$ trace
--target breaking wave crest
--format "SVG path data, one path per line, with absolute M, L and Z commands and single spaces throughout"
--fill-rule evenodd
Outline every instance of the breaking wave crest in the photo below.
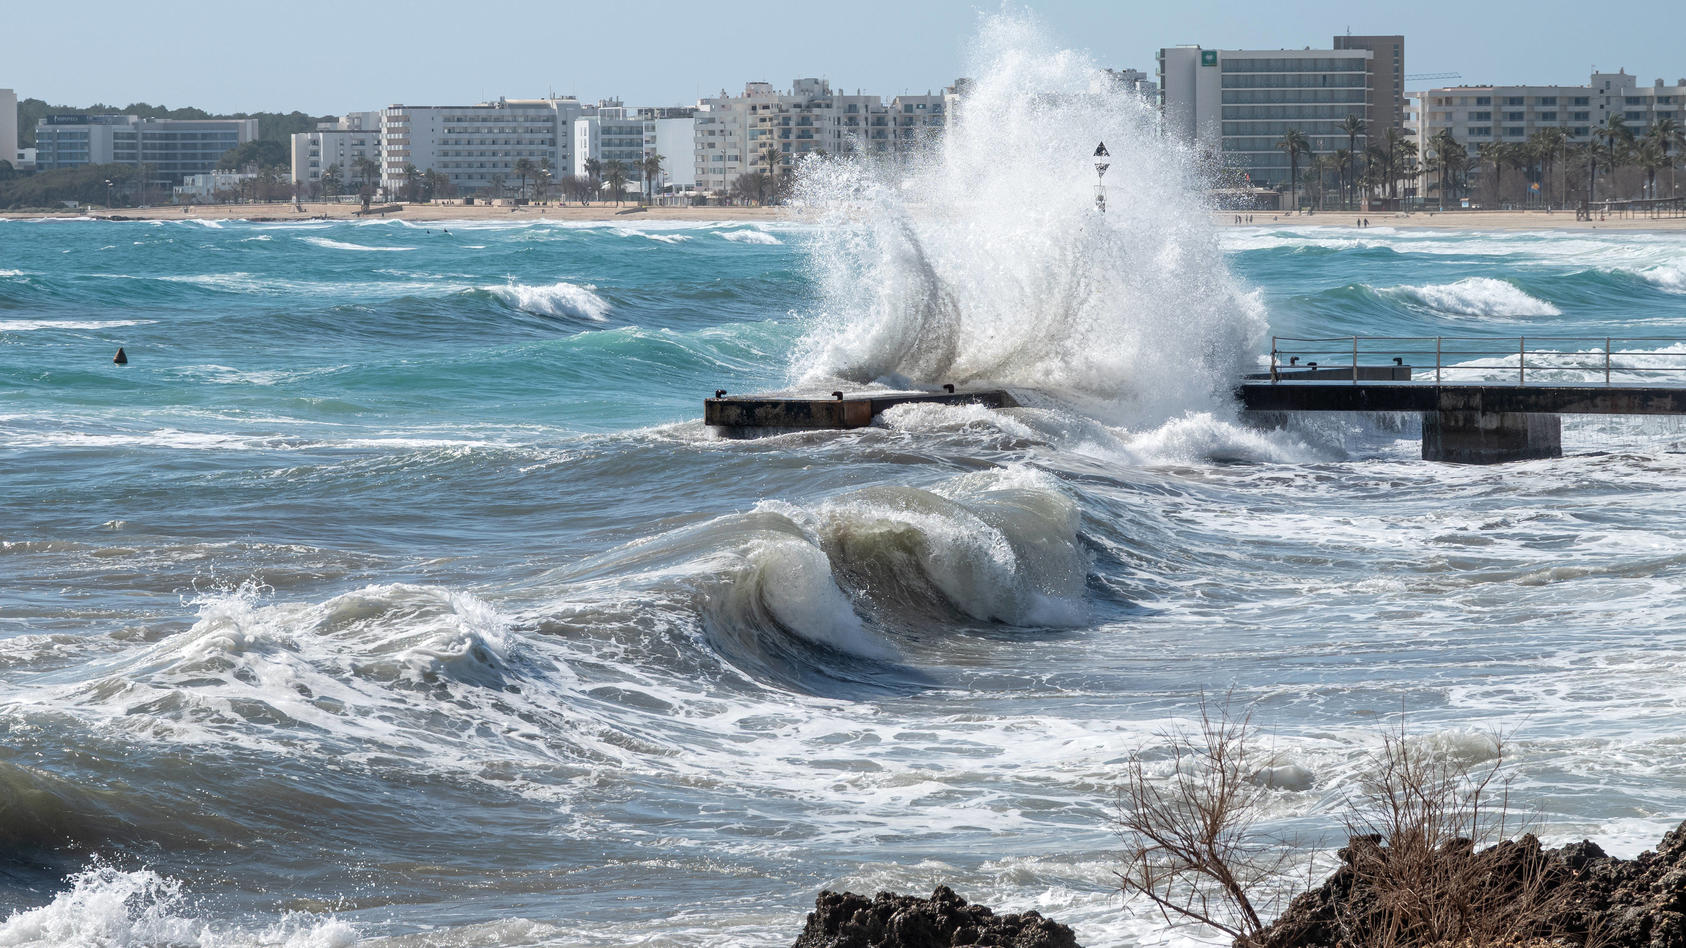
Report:
M 483 288 L 507 304 L 528 313 L 552 316 L 581 318 L 596 321 L 606 321 L 611 305 L 595 292 L 596 286 L 559 282 L 547 285 L 531 285 L 514 283 Z
M 1196 189 L 1194 157 L 1162 137 L 1149 102 L 1111 85 L 1104 73 L 1078 54 L 1053 48 L 1029 20 L 995 16 L 987 20 L 971 74 L 979 76 L 940 141 L 902 162 L 883 163 L 858 155 L 811 159 L 801 167 L 796 200 L 822 224 L 806 246 L 821 301 L 794 369 L 805 382 L 996 382 L 1068 394 L 1120 407 L 1137 423 L 1224 403 L 1232 380 L 1262 331 L 1261 309 L 1231 277 Z M 1097 213 L 1092 155 L 1102 138 L 1113 168 L 1106 180 L 1110 214 Z
M 348 948 L 359 940 L 354 928 L 336 919 L 290 913 L 276 923 L 259 930 L 244 930 L 215 925 L 195 916 L 181 882 L 148 870 L 123 871 L 109 866 L 96 865 L 70 877 L 70 887 L 45 906 L 19 911 L 0 922 L 0 946 L 104 946 L 108 948 L 142 948 L 159 944 L 187 948 L 241 948 L 245 946 L 272 946 L 276 948 Z
M 1384 292 L 1406 300 L 1415 301 L 1441 312 L 1458 315 L 1490 317 L 1528 317 L 1561 315 L 1561 310 L 1550 302 L 1534 297 L 1508 281 L 1484 277 L 1471 277 L 1448 284 L 1394 287 Z

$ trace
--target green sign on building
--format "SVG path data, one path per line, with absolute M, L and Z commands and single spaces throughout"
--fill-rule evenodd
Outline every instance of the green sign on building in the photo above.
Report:
M 1201 55 L 1201 66 L 1216 66 L 1218 62 L 1218 52 L 1215 50 L 1202 50 Z

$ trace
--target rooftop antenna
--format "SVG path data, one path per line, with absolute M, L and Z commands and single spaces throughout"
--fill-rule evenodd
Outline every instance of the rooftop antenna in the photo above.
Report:
M 1097 173 L 1096 200 L 1097 210 L 1103 214 L 1106 210 L 1106 197 L 1104 189 L 1104 175 L 1111 165 L 1108 161 L 1096 160 L 1094 166 Z M 1097 146 L 1093 156 L 1097 159 L 1109 158 L 1110 154 L 1102 140 Z

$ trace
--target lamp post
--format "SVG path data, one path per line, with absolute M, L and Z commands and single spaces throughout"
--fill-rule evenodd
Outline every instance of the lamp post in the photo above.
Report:
M 113 181 L 110 179 L 105 179 L 104 184 L 107 191 L 107 206 L 108 210 L 112 208 L 113 194 Z
M 1106 211 L 1106 197 L 1104 189 L 1104 175 L 1111 165 L 1108 161 L 1096 160 L 1094 164 L 1097 175 L 1097 179 L 1095 203 L 1098 211 L 1102 213 Z M 1098 145 L 1094 153 L 1095 159 L 1103 159 L 1111 157 L 1102 140 Z

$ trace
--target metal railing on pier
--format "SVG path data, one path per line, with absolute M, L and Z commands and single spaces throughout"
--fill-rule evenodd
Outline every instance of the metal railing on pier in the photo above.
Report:
M 1675 337 L 1607 337 L 1528 335 L 1511 337 L 1475 336 L 1400 337 L 1372 336 L 1304 337 L 1272 336 L 1268 378 L 1272 383 L 1298 380 L 1343 381 L 1349 370 L 1352 383 L 1378 380 L 1375 367 L 1396 367 L 1393 380 L 1421 383 L 1534 384 L 1686 384 L 1686 339 Z

